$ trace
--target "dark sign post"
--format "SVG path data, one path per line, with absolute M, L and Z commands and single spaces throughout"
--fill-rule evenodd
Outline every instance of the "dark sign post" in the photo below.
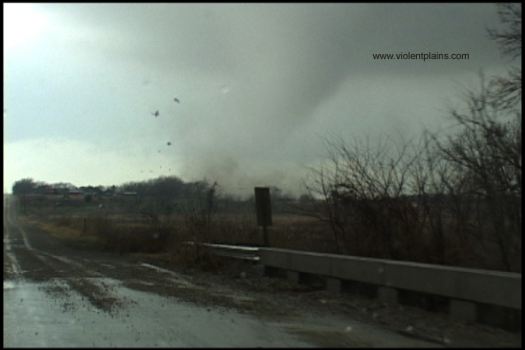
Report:
M 264 246 L 269 246 L 269 241 L 268 237 L 267 226 L 272 225 L 271 204 L 270 195 L 270 191 L 268 187 L 255 187 L 255 197 L 257 217 L 257 224 L 263 227 L 263 234 Z

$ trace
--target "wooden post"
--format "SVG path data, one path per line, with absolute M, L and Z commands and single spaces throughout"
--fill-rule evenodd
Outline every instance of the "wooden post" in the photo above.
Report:
M 263 245 L 267 247 L 269 246 L 269 239 L 268 235 L 267 226 L 265 225 L 263 225 Z
M 255 196 L 257 219 L 257 224 L 263 227 L 263 246 L 269 246 L 269 239 L 268 235 L 267 226 L 272 225 L 271 205 L 270 196 L 270 192 L 268 187 L 255 187 Z

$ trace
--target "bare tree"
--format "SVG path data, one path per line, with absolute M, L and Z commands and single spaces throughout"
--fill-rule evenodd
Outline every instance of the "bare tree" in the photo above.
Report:
M 328 158 L 325 165 L 311 171 L 313 177 L 306 186 L 311 196 L 322 199 L 323 207 L 318 214 L 319 218 L 329 223 L 339 251 L 372 253 L 361 249 L 365 242 L 375 242 L 375 248 L 383 246 L 381 255 L 391 258 L 406 258 L 416 246 L 423 247 L 427 232 L 431 238 L 429 246 L 434 248 L 436 261 L 442 263 L 458 262 L 464 252 L 475 253 L 476 249 L 468 248 L 474 239 L 483 245 L 491 241 L 498 247 L 504 268 L 511 271 L 520 269 L 521 263 L 521 88 L 521 67 L 510 67 L 506 75 L 493 77 L 487 81 L 481 73 L 479 89 L 467 89 L 463 95 L 464 107 L 449 110 L 456 132 L 443 138 L 435 133 L 426 133 L 419 145 L 408 143 L 394 145 L 387 140 L 372 148 L 368 142 L 349 145 L 342 140 L 327 141 Z M 521 56 L 521 4 L 500 4 L 499 13 L 504 29 L 498 30 L 490 29 L 489 34 L 500 46 L 503 53 L 514 59 Z M 461 250 L 455 253 L 458 260 L 452 257 L 451 241 L 460 240 Z
M 498 5 L 498 12 L 503 28 L 499 30 L 493 29 L 487 29 L 489 37 L 497 42 L 503 55 L 509 57 L 513 60 L 517 58 L 521 57 L 522 44 L 521 21 L 521 4 L 517 3 L 503 3 Z M 489 98 L 491 103 L 497 104 L 499 108 L 510 109 L 517 109 L 521 110 L 521 102 L 522 82 L 521 67 L 513 66 L 508 69 L 506 76 L 502 76 L 494 77 L 490 83 L 490 93 Z
M 505 27 L 504 29 L 500 30 L 492 29 L 488 29 L 489 37 L 494 40 L 499 44 L 503 54 L 511 56 L 513 59 L 521 56 L 522 43 L 521 22 L 521 3 L 501 3 L 497 4 L 498 8 L 498 14 L 502 23 Z
M 368 139 L 363 142 L 356 140 L 350 145 L 341 139 L 327 140 L 328 161 L 323 168 L 313 170 L 314 179 L 306 186 L 314 196 L 322 197 L 324 205 L 322 219 L 330 224 L 339 251 L 345 253 L 350 252 L 367 254 L 371 253 L 389 258 L 399 256 L 401 238 L 412 226 L 406 223 L 415 219 L 415 213 L 411 205 L 404 196 L 408 190 L 410 170 L 418 154 L 409 142 L 396 143 L 389 139 L 385 139 L 373 148 Z M 371 252 L 366 246 L 374 248 L 376 252 Z
M 521 252 L 514 252 L 514 248 L 521 240 L 521 111 L 509 109 L 507 105 L 493 102 L 495 94 L 491 87 L 491 82 L 487 83 L 481 73 L 479 89 L 468 89 L 464 95 L 464 108 L 450 108 L 450 115 L 456 123 L 458 133 L 448 136 L 445 142 L 434 139 L 442 154 L 452 167 L 458 170 L 469 183 L 469 193 L 463 194 L 478 197 L 478 222 L 482 228 L 489 231 L 487 239 L 495 240 L 499 248 L 504 268 L 508 270 L 516 269 L 513 256 L 521 256 Z M 492 229 L 485 228 L 488 219 L 491 223 Z
M 345 235 L 346 226 L 337 201 L 332 194 L 333 190 L 333 183 L 339 176 L 338 172 L 339 170 L 337 159 L 332 158 L 329 164 L 316 168 L 311 168 L 311 178 L 305 184 L 307 191 L 311 197 L 322 197 L 322 202 L 315 202 L 322 204 L 307 208 L 301 208 L 301 213 L 318 218 L 321 221 L 327 223 L 330 227 L 333 234 L 333 238 L 337 253 L 347 253 L 346 247 L 343 243 L 343 238 Z
M 191 184 L 193 185 L 187 196 L 186 201 L 182 204 L 183 215 L 187 227 L 191 232 L 194 242 L 209 242 L 213 227 L 212 228 L 213 217 L 216 211 L 216 206 L 218 185 L 216 181 L 211 185 L 206 181 L 201 181 Z

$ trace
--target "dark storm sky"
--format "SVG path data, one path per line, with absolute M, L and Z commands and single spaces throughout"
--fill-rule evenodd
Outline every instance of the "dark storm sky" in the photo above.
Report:
M 475 84 L 478 70 L 482 69 L 489 73 L 502 71 L 509 62 L 501 56 L 495 43 L 488 39 L 485 28 L 499 25 L 495 4 L 110 4 L 95 4 L 4 4 L 4 190 L 9 189 L 13 181 L 25 176 L 50 182 L 67 181 L 77 184 L 115 184 L 162 175 L 176 175 L 188 180 L 205 178 L 218 181 L 225 189 L 239 193 L 250 192 L 254 185 L 277 185 L 296 193 L 302 192 L 300 181 L 307 166 L 318 164 L 324 152 L 322 138 L 332 134 L 347 138 L 412 137 L 425 128 L 440 128 L 446 121 L 446 106 L 455 102 L 461 87 Z M 373 60 L 372 53 L 401 53 L 405 52 L 469 53 L 469 60 Z M 158 118 L 151 114 L 159 109 Z

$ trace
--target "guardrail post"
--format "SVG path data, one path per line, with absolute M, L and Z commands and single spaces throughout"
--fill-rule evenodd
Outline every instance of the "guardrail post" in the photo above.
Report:
M 383 302 L 385 303 L 394 305 L 398 303 L 398 292 L 395 288 L 387 287 L 378 287 L 378 299 Z
M 300 277 L 300 276 L 299 272 L 292 271 L 288 271 L 286 272 L 287 278 L 288 280 L 294 283 L 299 283 Z
M 326 290 L 332 293 L 339 294 L 341 291 L 341 281 L 340 279 L 328 277 L 327 279 L 326 277 Z
M 477 315 L 476 304 L 472 302 L 469 302 L 455 299 L 451 299 L 450 304 L 449 315 L 452 319 L 465 322 L 475 322 L 477 319 Z
M 258 264 L 254 266 L 254 268 L 255 272 L 258 277 L 264 277 L 266 274 L 266 267 L 264 265 Z

